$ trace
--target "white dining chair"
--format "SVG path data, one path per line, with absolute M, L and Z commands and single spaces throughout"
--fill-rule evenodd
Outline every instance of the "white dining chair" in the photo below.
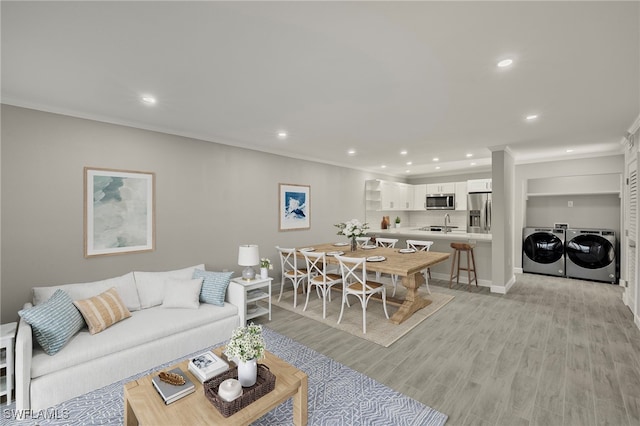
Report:
M 406 243 L 408 249 L 413 249 L 417 251 L 429 251 L 431 246 L 435 243 L 433 241 L 413 240 L 407 240 Z M 429 287 L 429 280 L 431 277 L 430 267 L 422 271 L 425 279 L 426 287 L 428 294 L 432 294 Z
M 348 296 L 352 295 L 358 298 L 362 307 L 363 334 L 366 334 L 366 314 L 368 302 L 373 295 L 380 294 L 382 299 L 384 312 L 387 319 L 389 318 L 386 305 L 386 289 L 384 285 L 380 283 L 371 281 L 367 281 L 366 264 L 366 258 L 353 258 L 340 256 L 336 256 L 339 262 L 341 271 L 343 288 L 341 310 L 338 320 L 340 324 L 344 311 L 345 304 L 350 307 L 348 300 Z
M 312 286 L 316 286 L 316 290 L 320 292 L 319 296 L 323 298 L 323 319 L 326 318 L 326 303 L 331 301 L 331 287 L 342 282 L 342 276 L 334 273 L 327 272 L 326 253 L 322 252 L 302 252 L 306 262 L 306 269 L 309 273 L 309 277 L 307 281 L 307 291 L 306 300 L 303 311 L 306 311 Z
M 358 248 L 362 247 L 362 246 L 367 244 L 370 240 L 370 238 L 368 237 L 356 237 L 356 240 Z
M 297 264 L 298 260 L 295 248 L 283 248 L 276 246 L 280 256 L 281 264 L 281 286 L 278 301 L 280 301 L 283 293 L 284 284 L 287 279 L 291 281 L 293 286 L 293 293 L 294 301 L 293 303 L 294 309 L 297 305 L 297 289 L 301 282 L 309 278 L 309 270 L 302 268 L 298 268 Z
M 377 246 L 391 248 L 395 248 L 395 245 L 398 241 L 398 239 L 386 238 L 377 238 L 376 241 Z M 397 289 L 397 284 L 398 276 L 396 275 L 390 274 L 391 279 L 394 289 L 392 295 L 394 297 Z M 381 276 L 381 272 L 376 272 L 376 280 L 380 280 Z

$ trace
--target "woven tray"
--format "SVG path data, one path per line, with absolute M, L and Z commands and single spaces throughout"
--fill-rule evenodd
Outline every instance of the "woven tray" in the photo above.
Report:
M 225 380 L 231 378 L 238 379 L 237 366 L 233 367 L 203 383 L 204 392 L 206 397 L 220 412 L 224 417 L 228 417 L 239 411 L 273 390 L 275 386 L 276 377 L 265 364 L 258 364 L 256 383 L 252 386 L 247 388 L 243 388 L 243 395 L 234 400 L 229 402 L 219 397 L 218 393 L 219 385 Z

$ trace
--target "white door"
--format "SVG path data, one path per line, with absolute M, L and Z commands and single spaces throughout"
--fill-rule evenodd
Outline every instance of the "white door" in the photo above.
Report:
M 627 201 L 625 226 L 627 231 L 626 242 L 627 246 L 626 253 L 626 260 L 627 270 L 626 272 L 628 285 L 625 291 L 625 299 L 631 310 L 637 316 L 636 307 L 640 305 L 637 299 L 638 295 L 637 286 L 638 286 L 637 277 L 637 251 L 636 247 L 637 235 L 638 207 L 638 193 L 637 158 L 634 158 L 628 165 L 628 182 L 626 186 L 626 197 Z

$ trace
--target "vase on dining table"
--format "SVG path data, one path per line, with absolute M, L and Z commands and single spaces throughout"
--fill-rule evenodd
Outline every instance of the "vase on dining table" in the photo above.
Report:
M 357 241 L 355 236 L 354 235 L 351 239 L 350 243 L 351 247 L 350 247 L 352 252 L 357 250 Z

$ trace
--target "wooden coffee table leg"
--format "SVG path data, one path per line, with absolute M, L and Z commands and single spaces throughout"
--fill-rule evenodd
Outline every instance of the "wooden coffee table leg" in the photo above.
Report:
M 300 379 L 300 386 L 297 393 L 293 397 L 293 421 L 295 426 L 305 426 L 308 422 L 308 378 L 306 374 L 302 372 L 295 373 Z
M 140 425 L 134 411 L 133 410 L 128 398 L 127 390 L 138 386 L 138 383 L 134 381 L 126 384 L 124 394 L 124 426 L 135 426 Z

